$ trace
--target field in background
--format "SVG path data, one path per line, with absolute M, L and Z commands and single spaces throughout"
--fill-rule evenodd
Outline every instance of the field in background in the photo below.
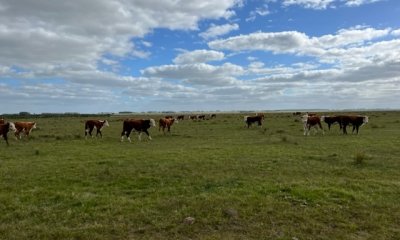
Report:
M 164 135 L 155 128 L 149 129 L 154 140 L 148 141 L 143 135 L 141 143 L 137 141 L 136 134 L 132 135 L 133 143 L 119 142 L 122 125 L 121 117 L 113 116 L 107 118 L 111 126 L 103 129 L 103 139 L 84 139 L 84 117 L 61 117 L 29 119 L 37 122 L 38 129 L 33 130 L 30 140 L 16 141 L 9 133 L 9 147 L 0 139 L 0 239 L 400 239 L 400 158 L 400 112 L 365 112 L 369 117 L 369 123 L 361 127 L 359 135 L 341 135 L 337 124 L 324 135 L 303 136 L 302 123 L 289 113 L 279 113 L 267 114 L 263 127 L 245 128 L 242 114 L 219 114 L 216 119 L 201 121 L 185 120 L 173 125 L 171 133 Z M 153 116 L 157 122 L 160 116 Z

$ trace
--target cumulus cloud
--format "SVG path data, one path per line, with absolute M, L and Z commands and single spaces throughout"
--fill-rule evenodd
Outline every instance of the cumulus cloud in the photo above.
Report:
M 225 53 L 212 50 L 197 50 L 189 52 L 185 52 L 179 55 L 172 61 L 176 64 L 184 64 L 201 63 L 205 63 L 211 61 L 219 61 L 224 59 L 224 54 Z
M 236 24 L 232 24 L 216 25 L 212 24 L 210 28 L 209 28 L 204 32 L 200 33 L 199 36 L 205 39 L 210 39 L 215 38 L 220 36 L 225 35 L 232 31 L 237 30 L 239 29 L 239 25 L 235 23 Z
M 112 0 L 84 0 L 77 2 L 32 1 L 25 0 L 21 1 L 4 0 L 1 4 L 0 13 L 0 65 L 7 66 L 15 66 L 28 70 L 35 71 L 42 68 L 55 67 L 68 69 L 78 62 L 87 69 L 97 69 L 96 64 L 104 55 L 112 55 L 125 58 L 130 56 L 144 58 L 150 54 L 135 47 L 131 38 L 140 38 L 144 36 L 155 28 L 165 28 L 173 30 L 197 30 L 197 23 L 202 19 L 209 19 L 228 18 L 234 14 L 231 8 L 240 3 L 240 0 L 205 1 L 201 0 L 187 1 L 150 1 L 136 0 L 132 1 Z M 144 42 L 145 46 L 150 44 Z

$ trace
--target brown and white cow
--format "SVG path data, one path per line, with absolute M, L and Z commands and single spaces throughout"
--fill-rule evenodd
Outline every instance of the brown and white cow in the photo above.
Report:
M 340 115 L 342 116 L 338 116 L 340 120 L 340 124 L 343 131 L 343 134 L 347 134 L 346 126 L 351 125 L 353 126 L 352 132 L 353 134 L 356 129 L 356 133 L 357 135 L 359 131 L 359 127 L 367 123 L 368 123 L 368 116 L 354 115 Z
M 147 134 L 149 140 L 153 140 L 152 139 L 148 131 L 149 127 L 154 127 L 156 126 L 155 121 L 154 119 L 125 119 L 123 123 L 123 129 L 121 133 L 121 142 L 123 142 L 124 138 L 125 135 L 130 143 L 131 142 L 130 135 L 131 131 L 135 131 L 139 133 L 138 138 L 139 142 L 141 139 L 141 135 L 143 132 Z
M 318 127 L 322 130 L 322 134 L 324 134 L 324 130 L 321 124 L 321 119 L 319 116 L 315 115 L 309 116 L 311 115 L 305 114 L 307 115 L 303 115 L 302 119 L 304 132 L 304 135 L 309 135 L 312 127 L 314 127 L 318 132 Z M 323 116 L 322 119 L 323 121 Z
M 159 121 L 159 132 L 161 129 L 162 128 L 164 135 L 165 133 L 165 128 L 167 128 L 167 131 L 170 132 L 170 128 L 173 124 L 174 122 L 178 123 L 178 121 L 174 118 L 161 118 Z
M 3 138 L 6 142 L 7 145 L 9 145 L 8 141 L 8 137 L 7 135 L 10 130 L 12 131 L 16 131 L 16 129 L 14 123 L 10 122 L 8 122 L 6 123 L 0 124 L 0 136 L 3 136 Z
M 27 138 L 29 138 L 29 134 L 30 134 L 32 130 L 36 128 L 36 123 L 34 122 L 15 122 L 14 124 L 16 129 L 14 135 L 15 133 L 15 137 L 20 139 L 22 138 L 21 134 L 24 133 Z
M 101 131 L 103 127 L 108 127 L 109 125 L 108 121 L 106 120 L 87 120 L 85 123 L 85 136 L 86 140 L 87 138 L 88 133 L 91 137 L 93 137 L 92 132 L 95 127 L 97 131 L 96 133 L 96 137 L 97 137 L 99 133 L 101 138 L 102 138 L 102 133 Z
M 246 124 L 248 129 L 252 124 L 257 122 L 258 124 L 258 126 L 262 126 L 263 118 L 264 120 L 263 116 L 244 116 L 244 121 Z

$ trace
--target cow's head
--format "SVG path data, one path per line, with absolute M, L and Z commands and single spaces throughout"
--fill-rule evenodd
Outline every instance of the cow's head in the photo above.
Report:
M 103 126 L 109 127 L 109 124 L 107 120 L 104 120 L 103 122 Z
M 364 124 L 368 123 L 368 119 L 369 121 L 368 116 L 364 116 L 363 119 L 363 124 Z
M 9 122 L 9 129 L 12 131 L 16 132 L 16 128 L 14 123 L 13 122 Z
M 154 119 L 150 119 L 150 126 L 152 127 L 156 127 L 156 124 Z

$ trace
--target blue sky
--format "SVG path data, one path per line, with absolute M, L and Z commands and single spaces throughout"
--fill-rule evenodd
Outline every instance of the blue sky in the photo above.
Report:
M 400 1 L 392 0 L 196 0 L 189 1 L 171 0 L 85 0 L 60 2 L 56 1 L 0 0 L 0 114 L 26 111 L 34 113 L 49 112 L 77 112 L 86 113 L 132 111 L 211 111 L 307 109 L 400 108 L 400 20 Z

